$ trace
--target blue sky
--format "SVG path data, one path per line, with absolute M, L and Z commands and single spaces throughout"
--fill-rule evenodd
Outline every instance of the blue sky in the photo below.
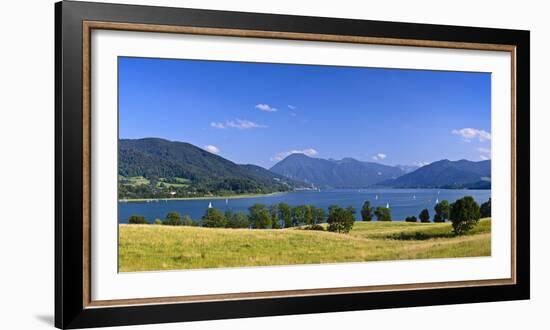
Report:
M 237 163 L 249 163 L 269 168 L 290 153 L 301 152 L 315 157 L 340 159 L 346 157 L 392 165 L 406 165 L 423 164 L 446 158 L 451 160 L 466 159 L 477 161 L 490 157 L 491 134 L 490 103 L 490 73 L 477 73 L 276 64 L 135 58 L 119 57 L 119 137 L 126 138 L 159 137 L 193 144 Z

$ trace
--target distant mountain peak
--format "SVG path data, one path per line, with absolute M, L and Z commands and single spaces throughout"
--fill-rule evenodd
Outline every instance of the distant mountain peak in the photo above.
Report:
M 363 188 L 374 185 L 382 181 L 397 177 L 405 173 L 399 168 L 376 163 L 360 161 L 350 157 L 346 157 L 340 160 L 315 158 L 300 154 L 294 154 L 287 157 L 276 164 L 270 170 L 273 172 L 300 181 L 311 183 L 319 187 L 350 188 Z
M 463 159 L 455 161 L 451 161 L 447 159 L 443 159 L 421 167 L 394 180 L 389 180 L 381 183 L 381 185 L 389 186 L 399 188 L 474 188 L 485 189 L 490 188 L 491 166 L 490 160 L 476 162 Z
M 285 159 L 294 158 L 314 158 L 306 155 L 307 154 L 301 153 L 292 153 L 286 157 L 285 158 Z

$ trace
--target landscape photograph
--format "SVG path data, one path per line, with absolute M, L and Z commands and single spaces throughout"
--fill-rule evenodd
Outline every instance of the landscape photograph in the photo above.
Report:
M 120 272 L 346 263 L 443 258 L 491 257 L 491 73 L 336 66 L 125 57 L 118 57 L 118 267 Z

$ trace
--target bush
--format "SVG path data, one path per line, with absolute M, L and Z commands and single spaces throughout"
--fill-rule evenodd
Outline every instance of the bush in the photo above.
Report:
M 419 220 L 415 217 L 417 216 L 408 216 L 410 217 L 406 217 L 405 221 L 408 222 L 416 222 Z
M 144 216 L 137 215 L 133 215 L 129 217 L 128 222 L 130 224 L 148 224 L 148 223 Z
M 162 223 L 162 221 L 161 220 L 157 218 L 156 220 L 155 218 L 154 224 L 157 225 L 161 225 Z
M 348 233 L 352 228 L 355 221 L 354 212 L 353 208 L 349 207 L 345 209 L 335 205 L 329 206 L 329 213 L 327 221 L 329 225 L 328 227 L 328 231 L 342 233 Z
M 464 234 L 471 230 L 478 222 L 480 218 L 480 209 L 478 205 L 475 201 L 471 196 L 466 196 L 451 204 L 450 209 L 450 218 L 452 222 L 453 230 L 455 234 L 460 235 Z
M 419 217 L 420 221 L 424 223 L 426 223 L 430 222 L 430 218 L 429 211 L 426 209 L 424 209 L 420 212 Z
M 381 207 L 377 207 L 374 213 L 376 216 L 378 221 L 391 221 L 391 212 L 389 208 Z
M 180 214 L 177 212 L 169 212 L 166 216 L 166 217 L 163 223 L 165 225 L 179 226 L 182 224 Z
M 480 208 L 480 216 L 483 218 L 491 217 L 491 198 L 489 198 L 489 200 L 481 205 Z
M 369 201 L 365 201 L 362 207 L 361 212 L 362 220 L 365 221 L 371 221 L 372 219 L 372 207 L 370 207 L 370 203 Z
M 449 219 L 450 212 L 450 208 L 449 204 L 447 200 L 442 200 L 442 201 L 436 204 L 434 208 L 435 213 L 434 218 L 434 222 L 444 222 Z
M 318 224 L 312 224 L 314 225 L 310 225 L 303 228 L 305 230 L 324 231 L 326 229 L 322 226 Z
M 225 227 L 227 222 L 225 216 L 218 209 L 212 208 L 208 208 L 205 213 L 205 214 L 202 218 L 202 223 L 203 227 L 211 227 L 218 228 Z

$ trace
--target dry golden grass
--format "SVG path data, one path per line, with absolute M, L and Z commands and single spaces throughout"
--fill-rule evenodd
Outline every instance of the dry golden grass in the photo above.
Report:
M 393 222 L 356 222 L 352 231 L 348 234 L 338 234 L 329 232 L 300 230 L 295 228 L 280 230 L 223 229 L 192 227 L 177 227 L 157 225 L 119 225 L 119 270 L 123 272 L 207 268 L 262 266 L 279 265 L 351 262 L 361 262 L 366 261 L 487 256 L 491 255 L 491 226 L 490 219 L 483 219 L 469 235 L 456 237 L 452 235 L 450 223 L 431 224 Z

